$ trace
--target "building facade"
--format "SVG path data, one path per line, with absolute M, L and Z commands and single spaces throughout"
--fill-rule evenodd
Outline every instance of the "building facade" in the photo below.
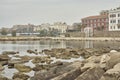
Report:
M 118 7 L 118 8 L 110 10 L 109 13 L 109 31 L 120 31 L 120 7 Z
M 65 23 L 59 22 L 55 22 L 54 24 L 50 26 L 51 29 L 55 29 L 59 31 L 61 33 L 66 33 L 66 31 L 68 27 L 69 26 Z
M 92 27 L 94 31 L 108 31 L 109 24 L 108 26 L 109 22 L 108 13 L 108 10 L 104 11 L 106 10 L 102 11 L 101 10 L 100 15 L 92 16 L 87 17 L 83 18 L 82 18 L 81 22 L 82 20 L 82 26 L 87 27 Z

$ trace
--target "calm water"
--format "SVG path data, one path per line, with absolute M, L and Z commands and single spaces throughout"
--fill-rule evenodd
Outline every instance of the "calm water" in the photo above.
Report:
M 33 50 L 37 49 L 37 50 L 41 52 L 41 50 L 45 49 L 60 48 L 64 48 L 68 47 L 75 48 L 105 48 L 109 47 L 115 49 L 116 49 L 120 48 L 120 42 L 112 41 L 105 41 L 107 42 L 103 41 L 56 41 L 46 40 L 43 40 L 39 41 L 0 41 L 0 53 L 2 53 L 4 51 L 17 51 L 21 53 L 18 55 L 27 55 L 31 56 L 31 54 L 28 54 L 26 51 L 30 49 Z M 13 78 L 11 77 L 15 74 L 14 73 L 18 72 L 17 70 L 13 68 L 14 69 L 8 69 L 7 65 L 3 67 L 5 67 L 6 68 L 2 71 L 2 75 L 11 79 Z M 72 58 L 70 60 L 56 59 L 53 58 L 54 61 L 52 62 L 56 61 L 71 62 L 75 61 L 76 60 L 82 60 L 81 56 L 80 58 L 76 59 Z M 35 65 L 30 61 L 26 63 L 23 65 L 31 66 L 29 67 L 34 67 Z M 34 71 L 32 71 L 28 73 L 24 73 L 30 76 L 34 76 Z M 15 60 L 15 57 L 11 56 L 13 60 L 14 58 Z
M 0 53 L 2 53 L 4 51 L 18 51 L 23 55 L 25 54 L 28 49 L 34 50 L 36 49 L 40 51 L 44 49 L 59 48 L 64 48 L 68 47 L 75 48 L 104 48 L 109 47 L 114 49 L 115 47 L 115 49 L 120 47 L 120 42 L 112 41 L 105 41 L 107 42 L 103 41 L 56 41 L 46 40 L 43 40 L 39 41 L 0 41 Z

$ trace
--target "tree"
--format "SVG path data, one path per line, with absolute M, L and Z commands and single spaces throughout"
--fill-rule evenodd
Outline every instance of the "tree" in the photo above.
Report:
M 44 37 L 48 35 L 48 31 L 45 29 L 41 30 L 40 29 L 40 34 L 37 36 L 41 37 Z
M 60 36 L 60 31 L 59 33 L 58 29 L 53 29 L 49 31 L 49 36 L 54 37 L 58 36 L 59 34 Z
M 12 32 L 12 36 L 15 37 L 16 35 L 16 30 L 13 30 Z
M 1 33 L 3 35 L 7 35 L 7 30 L 4 28 L 2 28 Z

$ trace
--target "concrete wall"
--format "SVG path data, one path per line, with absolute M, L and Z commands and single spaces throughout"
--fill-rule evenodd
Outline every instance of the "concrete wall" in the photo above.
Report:
M 120 37 L 120 31 L 95 31 L 93 35 L 95 37 Z M 85 33 L 83 32 L 70 32 L 66 34 L 70 34 L 71 37 L 85 37 Z

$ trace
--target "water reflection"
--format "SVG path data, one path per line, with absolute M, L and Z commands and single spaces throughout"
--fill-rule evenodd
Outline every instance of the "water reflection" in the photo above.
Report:
M 44 49 L 59 48 L 64 48 L 68 47 L 75 48 L 108 48 L 106 47 L 115 48 L 119 48 L 120 42 L 112 41 L 59 41 L 45 40 L 41 40 L 39 41 L 0 41 L 0 52 L 5 51 L 12 51 L 10 50 L 18 51 L 24 54 L 26 51 L 26 50 L 31 49 L 33 50 L 38 49 L 40 51 Z
M 85 48 L 93 48 L 93 41 L 85 41 Z

